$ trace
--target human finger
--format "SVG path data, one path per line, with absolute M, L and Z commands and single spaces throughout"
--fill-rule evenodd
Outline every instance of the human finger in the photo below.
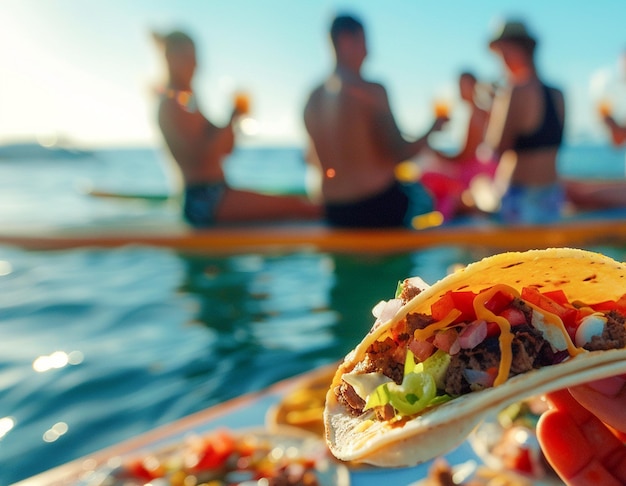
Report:
M 618 486 L 626 483 L 626 470 L 624 466 L 626 459 L 626 450 L 623 445 L 605 429 L 606 435 L 612 437 L 612 447 L 605 446 L 603 451 L 599 451 L 592 445 L 594 441 L 588 435 L 591 431 L 580 426 L 572 416 L 565 410 L 553 409 L 543 414 L 537 426 L 537 436 L 546 458 L 556 472 L 568 486 L 590 486 L 600 484 L 604 486 Z M 600 422 L 592 416 L 591 421 Z
M 621 432 L 626 432 L 626 375 L 621 375 L 571 388 L 570 393 L 582 406 L 591 411 L 602 421 Z
M 578 403 L 574 397 L 566 390 L 560 390 L 546 396 L 552 408 L 540 418 L 537 428 L 537 436 L 546 457 L 552 466 L 567 484 L 573 486 L 603 484 L 626 484 L 626 447 L 605 425 L 588 410 Z

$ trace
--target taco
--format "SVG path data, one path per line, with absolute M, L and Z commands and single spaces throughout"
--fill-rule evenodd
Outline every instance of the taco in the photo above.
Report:
M 327 442 L 332 453 L 339 459 L 383 466 L 409 466 L 431 459 L 458 446 L 485 415 L 526 397 L 626 372 L 626 266 L 598 253 L 573 249 L 548 249 L 505 253 L 486 258 L 449 275 L 430 287 L 417 278 L 405 280 L 399 287 L 396 297 L 374 307 L 376 320 L 371 330 L 339 366 L 327 395 L 324 416 Z

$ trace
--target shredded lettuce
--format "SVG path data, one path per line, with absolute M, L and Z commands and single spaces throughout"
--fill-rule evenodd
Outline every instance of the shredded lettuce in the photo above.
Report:
M 404 284 L 402 280 L 399 280 L 397 284 L 395 295 L 395 298 L 399 298 L 402 293 L 404 286 Z
M 368 409 L 389 404 L 393 407 L 397 414 L 403 416 L 409 416 L 414 415 L 429 407 L 449 401 L 452 397 L 446 394 L 438 393 L 438 389 L 443 388 L 443 382 L 451 357 L 443 351 L 439 350 L 423 362 L 415 364 L 413 353 L 408 349 L 405 362 L 403 382 L 399 385 L 393 382 L 383 384 L 379 386 L 367 397 L 365 409 Z

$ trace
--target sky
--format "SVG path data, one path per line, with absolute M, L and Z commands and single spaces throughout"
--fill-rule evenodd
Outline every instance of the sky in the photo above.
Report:
M 244 89 L 251 95 L 255 131 L 242 136 L 242 143 L 299 145 L 306 142 L 301 113 L 309 91 L 332 70 L 334 61 L 326 32 L 335 13 L 352 13 L 365 24 L 369 53 L 363 71 L 364 77 L 385 84 L 398 125 L 408 136 L 418 136 L 431 124 L 433 100 L 443 97 L 455 100 L 458 73 L 469 69 L 481 80 L 492 83 L 501 79 L 501 64 L 486 46 L 498 22 L 509 17 L 523 20 L 538 39 L 537 62 L 541 78 L 563 89 L 567 105 L 566 135 L 571 142 L 605 137 L 595 109 L 600 97 L 619 97 L 621 84 L 618 58 L 626 49 L 626 1 L 617 0 L 257 0 L 0 0 L 0 62 L 4 69 L 0 81 L 0 143 L 57 137 L 82 146 L 143 146 L 161 143 L 155 121 L 155 89 L 164 81 L 162 61 L 149 33 L 181 29 L 190 33 L 197 43 L 199 68 L 194 87 L 206 116 L 222 124 L 231 110 L 233 92 Z M 454 101 L 449 134 L 462 134 L 465 114 L 460 103 Z

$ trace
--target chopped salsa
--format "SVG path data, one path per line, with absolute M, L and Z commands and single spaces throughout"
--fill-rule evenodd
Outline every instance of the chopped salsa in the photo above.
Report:
M 511 377 L 535 369 L 557 364 L 581 353 L 626 347 L 626 295 L 618 299 L 596 303 L 570 302 L 562 290 L 545 291 L 533 286 L 524 287 L 519 291 L 508 285 L 498 284 L 481 291 L 448 291 L 432 304 L 429 313 L 409 313 L 368 347 L 363 361 L 350 372 L 343 375 L 342 381 L 335 389 L 336 398 L 355 416 L 372 410 L 379 420 L 400 420 L 417 415 L 429 408 L 462 395 L 503 384 Z M 402 305 L 421 291 L 409 288 L 412 284 L 407 279 L 396 300 Z

